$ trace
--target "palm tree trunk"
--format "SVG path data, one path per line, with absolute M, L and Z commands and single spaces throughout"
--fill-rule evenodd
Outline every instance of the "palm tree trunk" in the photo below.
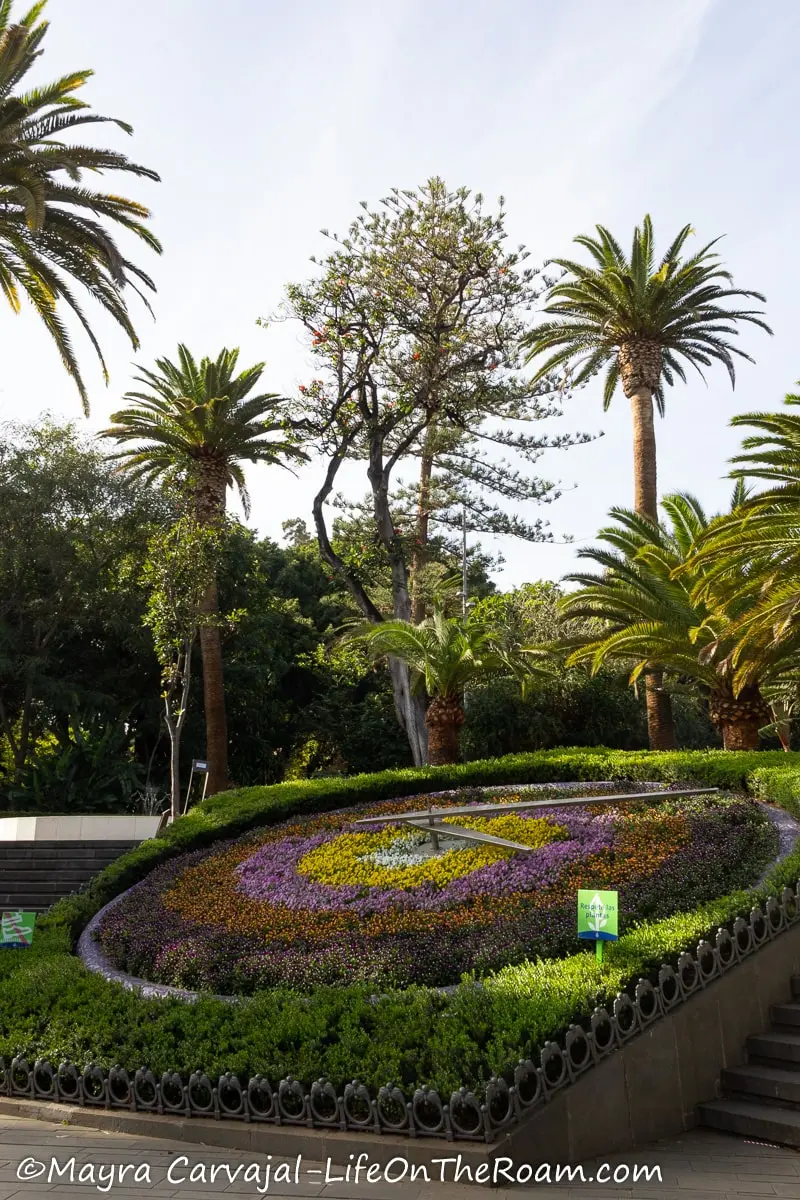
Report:
M 757 750 L 759 746 L 759 721 L 749 719 L 737 722 L 731 721 L 722 723 L 723 749 L 728 750 Z
M 663 689 L 663 672 L 656 669 L 647 674 L 645 682 L 645 697 L 649 744 L 651 750 L 671 750 L 676 748 L 676 741 L 672 708 L 670 694 Z
M 200 639 L 203 673 L 203 687 L 206 736 L 206 758 L 208 765 L 208 784 L 205 794 L 212 795 L 229 788 L 228 747 L 226 709 L 225 704 L 223 659 L 220 628 L 214 624 L 200 626 Z M 227 469 L 224 463 L 208 457 L 202 464 L 194 494 L 195 513 L 198 523 L 207 527 L 222 526 L 225 517 L 227 482 Z M 201 613 L 215 617 L 219 615 L 219 604 L 217 582 L 215 577 L 207 588 L 201 606 Z
M 229 787 L 227 724 L 225 702 L 223 661 L 220 629 L 216 626 L 203 625 L 200 629 L 200 637 L 203 671 L 203 687 L 206 734 L 206 757 L 209 769 L 207 795 L 213 795 Z M 201 606 L 203 613 L 217 615 L 219 610 L 217 585 L 215 581 L 208 587 Z
M 640 385 L 630 396 L 634 436 L 634 502 L 636 511 L 654 522 L 658 521 L 657 464 L 652 389 Z M 656 667 L 645 677 L 646 705 L 649 744 L 651 750 L 668 750 L 677 748 L 670 695 L 663 690 L 663 672 Z
M 453 698 L 443 697 L 436 697 L 431 702 L 427 710 L 426 719 L 428 734 L 429 761 L 431 765 L 448 765 L 458 762 L 460 758 L 460 731 L 465 719 L 465 715 L 460 701 Z
M 757 683 L 744 687 L 738 696 L 733 697 L 730 690 L 721 690 L 712 694 L 710 701 L 710 714 L 713 722 L 721 732 L 724 750 L 757 750 L 759 746 L 759 729 L 768 723 L 772 714 L 764 701 Z
M 649 518 L 654 523 L 658 523 L 657 464 L 652 392 L 648 387 L 640 386 L 630 396 L 633 423 L 634 441 L 634 505 L 637 512 Z

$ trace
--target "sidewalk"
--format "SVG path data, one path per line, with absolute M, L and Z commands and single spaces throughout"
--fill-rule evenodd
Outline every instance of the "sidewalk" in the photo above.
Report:
M 272 1171 L 267 1195 L 272 1197 L 327 1198 L 333 1200 L 467 1200 L 482 1194 L 473 1188 L 448 1182 L 366 1182 L 326 1182 L 326 1164 L 290 1162 L 282 1169 L 292 1182 L 274 1182 L 279 1162 L 219 1149 L 102 1132 L 5 1116 L 0 1119 L 0 1200 L 42 1200 L 46 1197 L 84 1197 L 110 1195 L 121 1200 L 163 1200 L 203 1200 L 223 1194 L 231 1200 L 260 1194 L 252 1173 L 258 1171 L 263 1195 L 267 1165 Z M 754 1143 L 705 1131 L 694 1131 L 679 1138 L 633 1154 L 609 1156 L 610 1175 L 618 1165 L 644 1164 L 661 1167 L 661 1183 L 600 1183 L 593 1181 L 600 1162 L 584 1164 L 585 1184 L 551 1186 L 536 1184 L 497 1188 L 491 1195 L 526 1200 L 555 1195 L 562 1200 L 721 1200 L 763 1196 L 800 1200 L 800 1154 L 791 1150 Z M 330 1166 L 328 1177 L 344 1176 L 344 1168 Z M 61 1174 L 47 1181 L 54 1158 Z M 430 1166 L 431 1179 L 438 1179 L 441 1167 Z M 213 1167 L 218 1172 L 215 1182 L 210 1178 Z M 249 1165 L 250 1180 L 242 1178 Z

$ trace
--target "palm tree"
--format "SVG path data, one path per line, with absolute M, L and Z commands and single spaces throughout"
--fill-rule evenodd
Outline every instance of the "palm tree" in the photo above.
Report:
M 758 431 L 743 439 L 742 450 L 748 452 L 737 455 L 731 460 L 734 465 L 731 476 L 735 478 L 751 478 L 767 481 L 772 487 L 752 497 L 750 503 L 759 506 L 767 502 L 788 503 L 800 507 L 800 414 L 786 410 L 775 413 L 760 412 L 735 415 L 730 422 L 733 427 L 751 427 Z M 783 400 L 787 409 L 800 407 L 800 394 L 787 394 Z
M 735 385 L 734 354 L 751 362 L 750 356 L 732 344 L 739 322 L 750 322 L 771 333 L 758 310 L 728 308 L 725 303 L 737 297 L 765 302 L 762 294 L 732 287 L 732 278 L 713 249 L 718 238 L 684 259 L 681 255 L 692 230 L 688 224 L 682 228 L 660 260 L 656 262 L 652 222 L 649 214 L 635 231 L 629 258 L 605 226 L 596 225 L 597 237 L 583 235 L 574 239 L 592 255 L 593 266 L 566 259 L 551 259 L 567 276 L 549 289 L 545 312 L 557 318 L 540 324 L 525 336 L 529 360 L 548 355 L 534 379 L 540 379 L 559 366 L 565 368 L 576 386 L 605 369 L 603 401 L 607 410 L 619 382 L 631 404 L 634 436 L 634 506 L 637 513 L 658 524 L 657 468 L 653 405 L 664 415 L 665 386 L 672 386 L 676 377 L 685 382 L 684 364 L 690 364 L 700 373 L 715 360 L 723 363 Z M 660 672 L 654 667 L 646 680 L 650 748 L 670 749 L 675 745 L 669 697 L 661 687 Z
M 429 761 L 433 766 L 458 762 L 460 729 L 464 722 L 464 691 L 470 683 L 494 674 L 513 674 L 523 687 L 532 674 L 552 674 L 551 669 L 543 663 L 544 653 L 536 651 L 528 654 L 522 649 L 505 644 L 501 631 L 479 620 L 448 618 L 441 607 L 437 606 L 432 617 L 417 624 L 402 620 L 389 620 L 359 628 L 354 633 L 374 659 L 393 657 L 411 667 L 414 691 L 425 691 L 430 699 L 426 714 Z
M 668 668 L 678 679 L 692 682 L 708 700 L 711 719 L 721 732 L 725 749 L 753 749 L 758 747 L 759 729 L 773 719 L 761 689 L 780 676 L 782 665 L 766 654 L 750 658 L 748 680 L 737 680 L 731 654 L 736 642 L 730 636 L 731 627 L 747 610 L 750 601 L 733 586 L 706 602 L 698 598 L 700 575 L 687 567 L 710 523 L 698 501 L 689 494 L 679 493 L 666 497 L 661 505 L 670 523 L 657 525 L 636 513 L 622 509 L 610 510 L 616 524 L 600 531 L 600 539 L 612 548 L 586 548 L 577 553 L 603 567 L 602 574 L 576 573 L 566 577 L 582 587 L 564 599 L 563 608 L 567 616 L 589 618 L 602 623 L 595 633 L 584 633 L 567 660 L 568 665 L 588 660 L 594 672 L 614 660 L 628 665 L 632 684 L 655 663 Z M 746 499 L 741 483 L 735 491 L 732 504 L 735 512 Z
M 167 359 L 156 360 L 156 371 L 142 369 L 136 380 L 148 390 L 127 392 L 125 399 L 133 405 L 112 415 L 113 425 L 102 433 L 127 447 L 116 454 L 134 477 L 176 485 L 187 492 L 195 520 L 202 526 L 221 525 L 225 516 L 227 488 L 236 485 L 247 515 L 250 505 L 241 463 L 248 461 L 283 466 L 307 457 L 288 434 L 288 423 L 280 412 L 284 399 L 272 393 L 251 394 L 262 376 L 263 362 L 235 374 L 239 350 L 223 350 L 215 361 L 205 357 L 198 363 L 184 344 L 179 346 L 177 364 Z M 208 792 L 212 795 L 228 786 L 228 755 L 221 638 L 219 626 L 206 621 L 200 628 L 209 773 Z M 211 580 L 202 607 L 206 616 L 218 613 L 217 583 Z
M 698 543 L 686 569 L 700 575 L 694 589 L 698 601 L 710 602 L 731 589 L 751 601 L 728 633 L 737 645 L 731 657 L 739 683 L 749 681 L 752 661 L 764 656 L 797 662 L 800 655 L 800 413 L 785 410 L 774 413 L 759 412 L 737 415 L 730 423 L 757 431 L 743 439 L 742 452 L 733 458 L 732 476 L 739 479 L 756 479 L 772 485 L 748 497 L 747 503 L 729 515 L 713 523 Z M 800 395 L 785 396 L 786 409 L 800 408 Z
M 76 383 L 85 409 L 88 413 L 88 395 L 62 314 L 68 309 L 83 327 L 97 354 L 107 382 L 108 376 L 101 348 L 71 284 L 77 283 L 107 311 L 127 334 L 134 348 L 140 345 L 128 312 L 125 289 L 133 289 L 147 304 L 142 288 L 154 290 L 154 282 L 117 247 L 107 225 L 130 232 L 159 254 L 161 245 L 144 223 L 150 214 L 142 205 L 118 195 L 86 188 L 84 175 L 120 171 L 158 181 L 156 172 L 134 163 L 121 153 L 63 141 L 65 135 L 86 124 L 111 123 L 131 134 L 131 127 L 122 121 L 97 115 L 74 94 L 93 74 L 88 70 L 71 72 L 52 83 L 20 94 L 18 87 L 40 55 L 48 24 L 39 20 L 47 0 L 39 1 L 16 23 L 12 23 L 13 0 L 0 0 L 0 287 L 14 312 L 20 311 L 22 294 L 26 295 L 55 342 L 64 365 Z

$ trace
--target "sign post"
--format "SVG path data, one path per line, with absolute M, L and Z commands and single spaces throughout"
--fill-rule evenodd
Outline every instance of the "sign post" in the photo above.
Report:
M 618 940 L 618 891 L 578 890 L 578 938 L 582 940 L 595 941 L 597 962 L 603 962 L 603 942 Z
M 33 939 L 36 914 L 31 912 L 10 911 L 0 913 L 0 948 L 23 948 L 30 947 Z
M 207 760 L 199 760 L 195 759 L 192 763 L 183 811 L 184 815 L 188 810 L 190 797 L 194 776 L 196 774 L 204 776 L 204 783 L 201 800 L 205 799 L 208 782 L 208 764 Z

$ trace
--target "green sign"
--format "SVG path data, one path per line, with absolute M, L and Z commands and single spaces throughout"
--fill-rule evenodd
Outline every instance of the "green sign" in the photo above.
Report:
M 614 891 L 589 890 L 579 890 L 578 897 L 578 938 L 599 942 L 618 940 L 618 893 Z
M 30 946 L 33 939 L 36 914 L 31 912 L 11 911 L 0 914 L 0 948 L 20 948 Z

